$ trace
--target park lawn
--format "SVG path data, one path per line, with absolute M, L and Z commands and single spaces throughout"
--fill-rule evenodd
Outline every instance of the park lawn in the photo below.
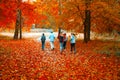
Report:
M 0 40 L 0 80 L 119 80 L 120 78 L 120 57 L 117 55 L 119 55 L 120 47 L 120 42 L 106 41 L 91 41 L 86 44 L 81 41 L 77 41 L 76 46 L 77 51 L 76 54 L 70 52 L 70 45 L 68 41 L 67 45 L 67 49 L 61 54 L 60 55 L 59 48 L 59 43 L 56 39 L 55 46 L 55 50 L 51 51 L 49 42 L 46 43 L 46 47 L 45 51 L 42 51 L 41 48 L 41 43 L 37 41 L 29 39 L 25 39 L 21 40 Z

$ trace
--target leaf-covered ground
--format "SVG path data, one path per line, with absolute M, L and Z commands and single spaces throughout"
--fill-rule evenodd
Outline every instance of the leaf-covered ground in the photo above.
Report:
M 70 45 L 71 44 L 67 43 L 67 49 L 62 53 L 64 54 L 60 54 L 59 49 L 59 44 L 57 40 L 55 43 L 55 50 L 53 51 L 50 50 L 50 46 L 49 43 L 46 43 L 46 50 L 44 51 L 41 50 L 41 43 L 33 40 L 17 40 L 19 41 L 11 40 L 0 40 L 0 80 L 120 80 L 120 59 L 119 57 L 114 55 L 117 51 L 119 52 L 120 43 L 111 42 L 93 41 L 92 41 L 87 44 L 83 43 L 82 41 L 78 41 L 76 46 L 77 48 L 77 52 L 76 54 L 72 53 L 70 53 Z M 104 54 L 107 52 L 109 52 L 109 54 Z

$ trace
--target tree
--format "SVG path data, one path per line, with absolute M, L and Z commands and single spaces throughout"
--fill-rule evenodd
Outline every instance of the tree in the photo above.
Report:
M 0 18 L 0 24 L 2 28 L 4 27 L 6 28 L 15 29 L 14 36 L 13 38 L 16 39 L 18 39 L 19 35 L 20 32 L 20 38 L 22 38 L 22 26 L 23 28 L 22 24 L 25 24 L 30 25 L 26 27 L 29 29 L 29 26 L 35 22 L 35 19 L 37 19 L 38 13 L 35 12 L 35 6 L 32 4 L 24 2 L 21 2 L 21 0 L 6 0 L 8 1 L 4 0 L 1 0 L 0 5 L 1 3 L 0 8 L 1 13 Z M 15 27 L 11 27 L 14 25 L 9 25 L 10 23 L 14 23 L 15 25 Z M 24 23 L 23 21 L 24 19 Z M 10 26 L 7 26 L 8 25 Z
M 120 7 L 120 1 L 116 0 L 110 0 L 112 1 L 104 0 L 97 0 L 99 1 L 92 0 L 92 3 L 91 0 L 36 0 L 39 2 L 35 2 L 31 4 L 26 2 L 26 3 L 23 2 L 21 3 L 19 8 L 21 9 L 22 19 L 24 22 L 22 21 L 23 24 L 28 24 L 27 28 L 29 29 L 31 27 L 28 27 L 29 26 L 34 23 L 37 24 L 46 25 L 49 27 L 54 29 L 57 28 L 61 27 L 63 29 L 74 32 L 81 32 L 85 34 L 85 38 L 86 42 L 90 40 L 90 32 L 105 33 L 109 33 L 113 31 L 114 30 L 120 31 L 120 11 L 119 13 Z M 17 24 L 19 20 L 16 20 L 17 16 L 16 11 L 18 8 L 16 0 L 12 0 L 5 1 L 7 0 L 1 0 L 0 5 L 0 24 L 3 26 L 7 24 L 7 28 L 10 23 L 16 23 L 17 26 L 19 24 Z M 22 27 L 24 27 L 23 25 Z M 51 27 L 52 26 L 54 27 Z
M 61 1 L 63 0 L 58 0 L 59 4 L 59 14 L 58 12 L 59 16 L 61 16 L 62 12 L 62 2 Z M 58 34 L 62 33 L 61 32 L 61 28 L 62 24 L 60 25 L 59 26 Z
M 24 14 L 29 10 L 25 10 L 24 7 L 27 5 L 29 5 L 27 9 L 31 8 L 30 7 L 30 4 L 22 3 L 21 0 L 6 0 L 8 1 L 4 0 L 1 0 L 0 5 L 1 3 L 0 7 L 1 13 L 3 15 L 0 15 L 1 19 L 0 20 L 0 24 L 3 29 L 3 27 L 13 29 L 15 28 L 15 32 L 14 37 L 16 39 L 18 39 L 18 32 L 23 32 L 22 31 L 20 28 L 21 26 L 21 14 L 22 14 L 21 10 L 24 10 L 25 11 Z M 11 27 L 14 25 L 9 25 L 10 24 L 12 23 L 15 23 L 15 27 Z M 22 38 L 22 36 L 20 33 L 20 38 Z M 31 15 L 27 15 L 28 16 L 33 16 Z M 27 16 L 25 15 L 23 15 L 23 16 Z M 8 24 L 9 26 L 7 26 Z M 20 30 L 21 30 L 21 31 L 18 31 Z
M 11 27 L 6 25 L 10 25 L 8 24 L 12 23 L 16 21 L 16 13 L 15 15 L 17 6 L 16 3 L 16 1 L 14 0 L 10 1 L 10 0 L 5 1 L 7 0 L 1 0 L 0 5 L 0 9 L 1 13 L 0 18 L 0 23 L 1 27 L 7 28 L 6 27 L 12 28 Z
M 87 43 L 90 39 L 90 25 L 91 27 L 90 23 L 91 25 L 90 16 L 90 10 L 86 10 L 85 12 L 85 16 L 84 29 L 84 42 Z
M 17 12 L 16 23 L 15 28 L 14 39 L 18 39 L 18 35 L 20 31 L 20 39 L 22 39 L 22 32 L 21 19 L 21 11 L 20 7 L 21 3 L 21 0 L 18 0 L 17 5 L 18 5 L 17 8 Z
M 90 0 L 85 0 L 85 4 L 86 8 L 85 10 L 85 14 L 84 27 L 84 42 L 87 43 L 90 39 L 90 30 L 91 22 L 90 17 L 91 19 L 91 13 L 89 8 L 90 2 Z
M 113 1 L 100 1 L 102 0 L 96 1 L 92 0 L 92 1 L 90 0 L 69 0 L 62 5 L 64 6 L 62 17 L 62 21 L 63 21 L 65 26 L 63 27 L 68 30 L 72 30 L 76 32 L 84 32 L 85 36 L 84 34 L 84 40 L 86 40 L 85 42 L 89 41 L 90 39 L 90 32 L 93 31 L 91 32 L 102 33 L 109 33 L 107 32 L 111 33 L 114 30 L 120 31 L 120 26 L 119 28 L 120 21 L 119 10 L 120 8 L 119 1 L 111 0 Z M 86 1 L 86 3 L 84 2 Z M 86 27 L 87 26 L 89 27 Z
M 18 39 L 19 27 L 19 9 L 17 12 L 16 24 L 15 26 L 14 39 Z
M 92 7 L 91 10 L 93 11 L 92 14 L 92 22 L 94 23 L 94 27 L 92 27 L 92 30 L 97 32 L 100 33 L 107 33 L 105 32 L 110 33 L 114 30 L 120 31 L 119 24 L 120 26 L 119 22 L 120 23 L 119 11 L 120 7 L 119 2 L 116 2 L 116 0 L 112 0 L 110 1 L 99 1 L 93 2 L 92 6 L 90 7 Z

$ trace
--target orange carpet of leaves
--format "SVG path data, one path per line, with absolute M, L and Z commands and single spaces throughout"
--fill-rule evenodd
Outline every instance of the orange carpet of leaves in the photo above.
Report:
M 64 54 L 60 54 L 59 49 L 59 44 L 56 40 L 55 45 L 55 50 L 53 51 L 50 50 L 50 46 L 49 43 L 46 43 L 46 50 L 44 51 L 41 50 L 41 44 L 42 43 L 31 40 L 17 40 L 19 41 L 12 40 L 8 41 L 4 40 L 0 40 L 0 80 L 119 80 L 120 78 L 120 58 L 113 55 L 108 56 L 105 54 L 98 54 L 92 51 L 94 50 L 91 50 L 95 47 L 96 43 L 97 42 L 93 42 L 86 44 L 85 44 L 81 42 L 77 42 L 76 48 L 77 46 L 77 52 L 76 54 L 72 53 L 70 53 L 70 46 L 68 42 L 67 46 L 67 49 L 62 53 Z M 98 45 L 102 44 L 100 43 L 96 44 Z

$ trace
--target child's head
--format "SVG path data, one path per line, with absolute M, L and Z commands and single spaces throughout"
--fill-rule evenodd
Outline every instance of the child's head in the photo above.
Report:
M 66 33 L 63 34 L 66 35 Z

